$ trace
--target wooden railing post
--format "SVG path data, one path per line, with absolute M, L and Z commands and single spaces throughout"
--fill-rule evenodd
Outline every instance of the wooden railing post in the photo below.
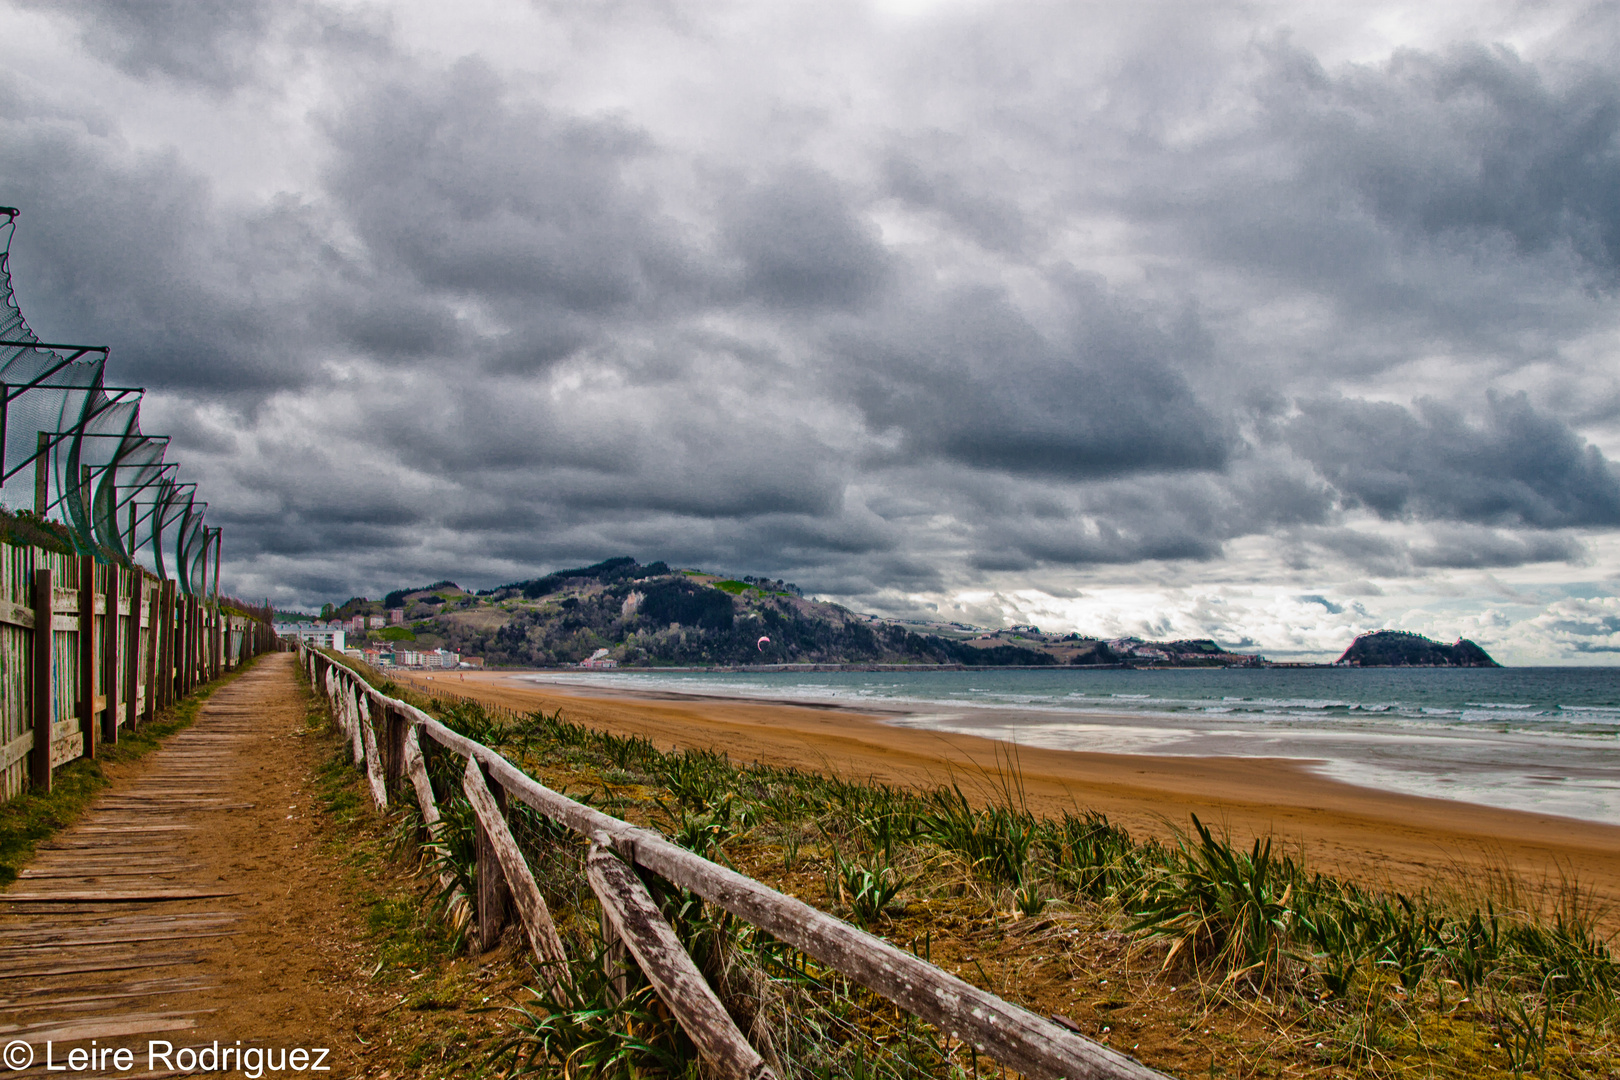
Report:
M 482 818 L 477 818 L 475 839 L 476 865 L 475 877 L 476 893 L 477 944 L 479 952 L 489 951 L 499 942 L 501 933 L 509 921 L 509 893 L 497 852 L 483 823 Z M 491 783 L 486 772 L 484 778 L 496 805 L 503 816 L 506 810 L 507 798 L 505 790 L 497 783 Z
M 106 570 L 105 609 L 102 634 L 102 682 L 105 692 L 105 707 L 101 714 L 102 726 L 102 738 L 104 742 L 116 742 L 118 737 L 119 672 L 118 668 L 121 640 L 119 629 L 120 567 L 115 563 L 109 563 Z
M 175 587 L 173 632 L 174 640 L 173 658 L 174 664 L 172 702 L 177 703 L 183 698 L 187 690 L 186 679 L 187 611 L 188 601 L 186 596 Z
M 31 752 L 30 777 L 32 787 L 38 792 L 49 793 L 52 782 L 52 741 L 54 714 L 52 626 L 54 613 L 53 596 L 54 584 L 52 570 L 46 568 L 34 570 L 34 615 L 32 673 L 32 716 L 34 740 Z
M 174 700 L 175 636 L 175 621 L 176 597 L 175 582 L 171 580 L 163 583 L 162 588 L 159 687 L 160 698 L 159 705 L 160 709 L 167 709 Z
M 385 771 L 385 786 L 391 797 L 395 797 L 401 787 L 405 770 L 404 753 L 406 733 L 409 725 L 407 719 L 398 708 L 388 704 L 384 710 L 384 743 L 383 760 Z
M 128 619 L 125 625 L 123 646 L 124 662 L 122 702 L 125 726 L 133 733 L 137 723 L 139 675 L 141 658 L 139 645 L 140 641 L 139 633 L 142 616 L 142 601 L 145 590 L 140 568 L 130 568 L 126 603 L 129 610 Z
M 161 586 L 156 580 L 144 581 L 142 590 L 144 614 L 147 624 L 147 644 L 145 660 L 145 679 L 144 712 L 147 723 L 152 723 L 158 707 L 158 679 L 160 656 Z
M 190 689 L 192 637 L 191 612 L 191 599 L 183 594 L 178 594 L 177 632 L 176 700 L 184 699 Z
M 166 708 L 168 699 L 166 671 L 169 663 L 167 626 L 168 618 L 168 582 L 159 582 L 154 598 L 152 635 L 156 648 L 152 684 L 154 688 L 154 709 L 159 712 Z
M 94 705 L 96 682 L 97 657 L 94 647 L 95 581 L 95 563 L 92 555 L 79 556 L 78 563 L 77 710 L 82 736 L 82 756 L 93 759 L 96 755 L 97 725 Z
M 572 982 L 567 957 L 544 899 L 506 821 L 504 805 L 498 805 L 489 789 L 486 777 L 476 760 L 468 759 L 464 773 L 464 792 L 473 808 L 480 827 L 480 837 L 487 839 L 506 883 L 508 898 L 515 903 L 543 977 L 555 989 Z M 480 923 L 480 942 L 487 941 Z M 482 881 L 483 866 L 480 862 L 479 876 Z

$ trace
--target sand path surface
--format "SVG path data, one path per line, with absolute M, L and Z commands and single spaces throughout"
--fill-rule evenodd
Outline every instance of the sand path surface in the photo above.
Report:
M 1039 813 L 1056 814 L 1075 809 L 1098 809 L 1136 834 L 1168 835 L 1172 824 L 1185 827 L 1192 812 L 1246 844 L 1254 836 L 1273 835 L 1305 855 L 1310 868 L 1409 891 L 1430 887 L 1480 889 L 1506 873 L 1544 900 L 1564 882 L 1578 882 L 1610 931 L 1620 931 L 1620 827 L 1357 787 L 1318 776 L 1296 762 L 1274 759 L 1123 755 L 1016 748 L 1016 764 L 1028 802 Z M 721 749 L 737 760 L 765 762 L 911 786 L 958 782 L 970 796 L 993 799 L 1008 780 L 1009 745 L 988 739 L 888 725 L 877 714 L 773 702 L 610 692 L 537 683 L 507 672 L 475 672 L 406 678 L 417 685 L 523 710 L 560 708 L 568 719 L 601 729 L 650 737 L 661 747 Z

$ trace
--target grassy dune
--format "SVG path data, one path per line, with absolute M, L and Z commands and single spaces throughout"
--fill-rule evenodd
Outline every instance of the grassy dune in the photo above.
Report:
M 497 715 L 477 705 L 422 701 L 456 729 L 502 752 L 550 785 L 857 923 L 975 983 L 1178 1076 L 1620 1076 L 1620 970 L 1576 884 L 1539 896 L 1500 873 L 1466 885 L 1446 881 L 1416 895 L 1383 892 L 1311 872 L 1302 852 L 1277 850 L 1267 839 L 1236 841 L 1192 818 L 1171 841 L 1137 840 L 1095 812 L 1041 818 L 1027 809 L 1014 777 L 990 794 L 949 787 L 909 790 L 728 759 L 708 751 L 661 752 L 648 740 L 592 731 L 555 714 Z M 748 1034 L 787 1076 L 998 1076 L 996 1067 L 767 936 L 667 886 L 659 899 L 680 934 Z M 580 871 L 581 840 L 518 806 L 513 821 L 574 956 L 574 994 L 565 1001 L 538 990 L 517 1006 L 504 1064 L 548 1073 L 566 1061 L 586 1075 L 687 1076 L 694 1052 L 636 973 L 606 964 L 597 908 Z M 443 807 L 452 827 L 434 858 L 468 890 L 473 884 L 471 812 L 457 796 Z M 440 752 L 429 757 L 444 792 L 459 792 L 458 764 Z M 610 992 L 615 976 L 628 981 L 622 1001 Z

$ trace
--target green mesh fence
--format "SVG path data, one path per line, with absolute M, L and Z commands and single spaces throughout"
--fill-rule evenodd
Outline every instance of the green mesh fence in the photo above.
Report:
M 169 438 L 143 433 L 139 420 L 143 389 L 106 384 L 107 348 L 41 341 L 22 314 L 11 282 L 10 247 L 19 212 L 0 206 L 0 509 L 13 518 L 40 517 L 61 525 L 77 551 L 107 562 L 144 563 L 165 579 L 173 574 L 185 595 L 202 595 L 217 532 L 204 525 L 206 503 L 197 498 L 196 487 L 175 479 L 177 464 L 166 460 Z

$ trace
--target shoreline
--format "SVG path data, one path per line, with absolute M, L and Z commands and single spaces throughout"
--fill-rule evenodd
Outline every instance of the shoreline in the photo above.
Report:
M 1035 813 L 1060 816 L 1066 811 L 1097 809 L 1138 836 L 1171 837 L 1193 814 L 1246 847 L 1252 837 L 1273 836 L 1315 870 L 1399 891 L 1501 889 L 1509 877 L 1530 894 L 1518 902 L 1544 908 L 1570 883 L 1582 890 L 1608 930 L 1620 928 L 1620 826 L 1363 787 L 1322 776 L 1297 759 L 1120 754 L 1024 747 L 980 736 L 894 725 L 881 717 L 910 714 L 910 710 L 585 686 L 531 680 L 528 672 L 499 671 L 428 680 L 396 672 L 401 681 L 524 711 L 562 709 L 566 718 L 595 728 L 650 738 L 661 747 L 721 749 L 737 760 L 764 762 L 916 788 L 958 783 L 970 798 L 991 802 L 1017 789 Z

